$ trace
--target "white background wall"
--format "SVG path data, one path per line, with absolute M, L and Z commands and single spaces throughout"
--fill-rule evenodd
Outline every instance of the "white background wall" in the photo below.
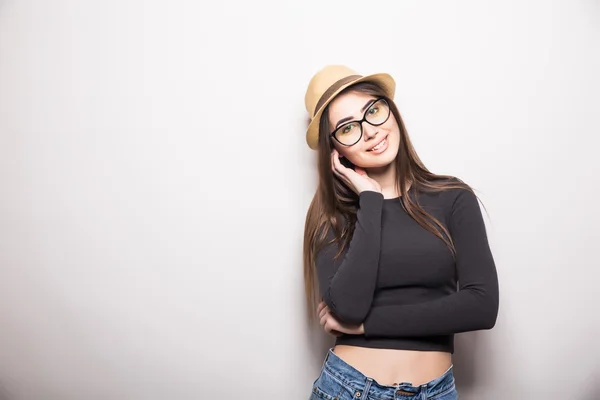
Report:
M 305 213 L 316 186 L 315 158 L 303 140 L 307 117 L 302 100 L 311 75 L 328 63 L 346 64 L 360 73 L 389 72 L 397 79 L 397 102 L 418 152 L 431 171 L 456 175 L 475 187 L 489 213 L 488 230 L 501 281 L 501 310 L 494 330 L 458 336 L 455 370 L 462 399 L 600 399 L 600 343 L 598 228 L 600 104 L 600 2 L 591 0 L 481 2 L 417 1 L 230 1 L 218 2 L 150 1 L 0 0 L 0 382 L 11 398 L 43 400 L 266 399 L 306 399 L 330 341 L 318 328 L 309 328 L 303 318 L 301 246 Z

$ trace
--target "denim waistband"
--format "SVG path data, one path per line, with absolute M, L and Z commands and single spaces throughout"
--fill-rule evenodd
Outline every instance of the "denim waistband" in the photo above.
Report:
M 363 393 L 361 398 L 365 398 L 381 400 L 396 400 L 400 398 L 427 398 L 444 393 L 454 389 L 453 364 L 440 376 L 426 383 L 414 387 L 411 382 L 403 382 L 393 385 L 380 384 L 374 379 L 365 375 L 358 370 L 347 363 L 334 353 L 332 347 L 328 351 L 323 364 L 323 370 L 341 383 L 355 391 Z M 418 394 L 425 394 L 425 396 L 415 396 Z

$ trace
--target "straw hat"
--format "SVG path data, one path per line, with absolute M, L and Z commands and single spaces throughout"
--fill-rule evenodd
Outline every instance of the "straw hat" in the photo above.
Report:
M 329 65 L 317 72 L 310 81 L 305 96 L 305 103 L 306 109 L 311 118 L 306 134 L 306 142 L 311 149 L 316 150 L 318 146 L 319 124 L 324 108 L 334 99 L 337 94 L 347 87 L 358 82 L 368 81 L 377 83 L 382 86 L 386 95 L 392 100 L 395 92 L 395 81 L 388 73 L 379 73 L 365 76 L 357 74 L 356 72 L 345 66 L 339 65 Z

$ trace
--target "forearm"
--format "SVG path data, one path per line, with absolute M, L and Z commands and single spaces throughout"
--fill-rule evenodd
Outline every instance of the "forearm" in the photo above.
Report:
M 390 337 L 443 335 L 485 329 L 491 329 L 495 324 L 498 312 L 498 286 L 492 281 L 483 288 L 473 288 L 465 289 L 442 298 L 423 303 L 404 305 L 387 305 L 373 307 L 364 322 L 364 330 L 366 336 Z
M 380 251 L 381 227 L 381 219 L 383 200 L 383 194 L 372 191 L 365 191 L 359 195 L 359 208 L 352 238 L 347 249 L 338 259 L 333 259 L 338 252 L 338 245 L 328 245 L 317 254 L 316 261 L 317 273 L 323 299 L 335 316 L 341 321 L 347 323 L 360 323 L 365 319 L 371 306 L 376 285 Z M 331 240 L 333 236 L 331 231 L 326 240 Z

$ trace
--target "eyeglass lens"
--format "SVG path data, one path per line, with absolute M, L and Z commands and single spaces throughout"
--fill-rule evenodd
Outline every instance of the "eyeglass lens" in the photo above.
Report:
M 362 135 L 362 122 L 358 121 L 351 121 L 339 127 L 334 134 L 336 139 L 342 144 L 350 146 L 358 142 Z M 384 99 L 380 99 L 370 106 L 365 113 L 364 118 L 368 123 L 375 126 L 380 125 L 387 121 L 390 113 L 390 109 L 388 104 Z

